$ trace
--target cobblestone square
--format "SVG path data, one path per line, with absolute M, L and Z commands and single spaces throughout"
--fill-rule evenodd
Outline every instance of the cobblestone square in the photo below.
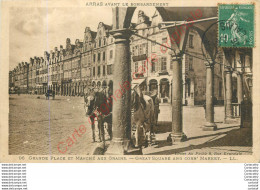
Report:
M 77 141 L 70 148 L 69 146 L 66 154 L 88 154 L 92 147 L 93 146 L 91 134 L 91 129 L 86 117 L 84 114 L 83 102 L 83 98 L 79 97 L 66 97 L 58 96 L 53 100 L 46 100 L 42 94 L 38 100 L 36 95 L 23 95 L 19 96 L 15 95 L 10 95 L 9 128 L 9 154 L 17 154 L 52 155 L 63 154 L 59 152 L 57 147 L 59 142 L 66 141 L 66 139 L 72 135 L 75 129 L 79 129 L 80 125 L 85 125 L 86 131 L 82 136 L 77 138 Z
M 46 100 L 44 96 L 30 95 L 11 95 L 9 99 L 10 106 L 9 115 L 9 154 L 14 155 L 22 154 L 29 155 L 62 155 L 57 148 L 59 142 L 65 142 L 69 136 L 73 139 L 72 135 L 75 129 L 78 130 L 81 125 L 86 126 L 86 131 L 83 135 L 75 137 L 74 144 L 67 148 L 66 154 L 75 155 L 86 155 L 91 153 L 99 143 L 92 143 L 91 128 L 84 111 L 83 104 L 83 97 L 56 96 L 54 100 Z M 159 126 L 156 129 L 156 144 L 150 147 L 143 149 L 143 154 L 151 155 L 180 154 L 185 154 L 189 152 L 196 155 L 208 153 L 221 154 L 252 154 L 252 130 L 248 128 L 240 128 L 240 126 L 228 124 L 223 124 L 224 112 L 224 106 L 215 107 L 215 120 L 218 127 L 218 131 L 203 131 L 201 127 L 205 124 L 204 111 L 203 106 L 187 106 L 183 107 L 183 132 L 188 136 L 188 141 L 176 143 L 172 145 L 166 141 L 167 137 L 171 131 L 171 108 L 169 104 L 160 104 Z

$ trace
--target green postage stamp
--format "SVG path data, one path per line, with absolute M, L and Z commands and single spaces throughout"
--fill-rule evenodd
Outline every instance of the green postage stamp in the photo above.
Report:
M 220 4 L 218 7 L 218 17 L 219 21 L 218 28 L 218 43 L 220 47 L 254 47 L 254 41 L 255 43 L 254 34 L 254 4 Z

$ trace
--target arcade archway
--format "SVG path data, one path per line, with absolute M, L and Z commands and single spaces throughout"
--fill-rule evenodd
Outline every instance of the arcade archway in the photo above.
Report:
M 135 34 L 130 30 L 131 20 L 136 7 L 130 7 L 126 8 L 122 7 L 117 7 L 113 9 L 113 29 L 111 32 L 115 39 L 115 50 L 117 54 L 114 61 L 114 73 L 118 73 L 114 76 L 115 85 L 114 83 L 114 89 L 120 89 L 120 86 L 123 82 L 131 80 L 130 59 L 129 39 L 131 35 Z M 173 142 L 176 141 L 182 141 L 186 139 L 185 135 L 182 128 L 182 57 L 185 52 L 189 30 L 187 25 L 181 29 L 182 33 L 179 37 L 178 43 L 171 43 L 170 46 L 172 58 L 171 60 L 172 64 L 172 83 L 171 87 L 172 111 L 172 132 L 170 136 Z M 209 33 L 205 36 L 205 32 L 208 27 L 212 25 L 213 21 L 216 21 L 217 12 L 217 8 L 199 7 L 195 8 L 182 8 L 182 12 L 179 7 L 155 7 L 161 16 L 163 21 L 162 25 L 168 32 L 169 36 L 179 33 L 177 26 L 185 26 L 185 20 L 190 17 L 192 12 L 198 10 L 204 14 L 200 14 L 200 19 L 205 19 L 205 21 L 196 23 L 192 27 L 199 32 L 199 34 L 205 38 L 206 47 L 211 47 L 212 44 L 215 44 L 215 39 L 208 38 L 211 34 Z M 131 133 L 131 118 L 129 117 L 131 114 L 131 89 L 124 94 L 120 100 L 114 102 L 113 107 L 113 138 L 111 144 L 105 154 L 125 154 L 127 150 L 127 144 L 129 144 Z M 207 71 L 207 75 L 212 76 L 212 64 Z M 210 102 L 213 100 L 209 98 L 207 101 L 209 104 L 208 108 L 211 109 Z M 209 54 L 211 58 L 214 58 L 212 51 L 210 49 Z M 174 26 L 170 26 L 170 22 L 174 22 Z M 207 78 L 212 81 L 213 78 Z M 178 21 L 184 21 L 179 23 Z

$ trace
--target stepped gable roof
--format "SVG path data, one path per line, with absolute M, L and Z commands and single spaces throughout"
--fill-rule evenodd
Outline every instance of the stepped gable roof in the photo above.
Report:
M 112 30 L 112 25 L 108 25 L 103 23 L 105 29 L 108 30 Z
M 92 38 L 95 39 L 97 34 L 97 32 L 91 31 L 90 31 Z

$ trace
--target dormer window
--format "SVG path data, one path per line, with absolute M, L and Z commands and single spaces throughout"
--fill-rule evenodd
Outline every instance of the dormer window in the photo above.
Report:
M 101 39 L 99 39 L 99 47 L 101 47 Z

